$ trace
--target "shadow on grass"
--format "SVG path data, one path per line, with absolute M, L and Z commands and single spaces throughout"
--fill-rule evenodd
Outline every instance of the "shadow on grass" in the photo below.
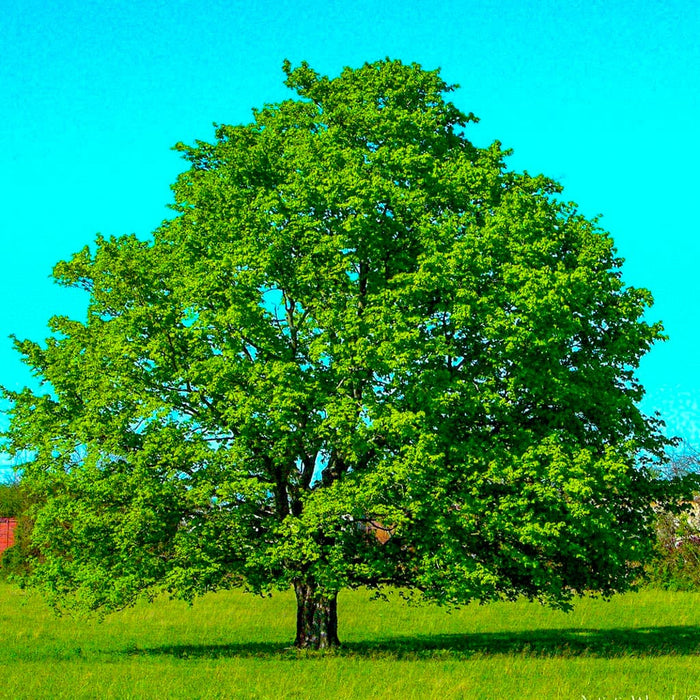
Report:
M 335 656 L 397 659 L 446 658 L 465 659 L 473 657 L 482 658 L 499 655 L 515 655 L 531 657 L 594 657 L 601 658 L 700 655 L 700 626 L 668 626 L 643 628 L 591 629 L 578 628 L 492 633 L 433 635 L 421 635 L 380 639 L 369 641 L 344 643 L 339 650 L 331 652 Z M 320 657 L 318 653 L 300 651 L 283 644 L 269 642 L 210 645 L 168 645 L 127 650 L 128 654 L 147 656 L 171 656 L 179 658 L 202 658 L 247 657 L 294 659 Z

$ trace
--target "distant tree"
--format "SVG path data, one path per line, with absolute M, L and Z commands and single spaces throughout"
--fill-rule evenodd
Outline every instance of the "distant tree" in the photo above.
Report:
M 657 542 L 656 555 L 647 567 L 648 578 L 651 584 L 674 590 L 697 590 L 700 586 L 700 496 L 698 478 L 700 471 L 700 452 L 694 447 L 686 443 L 680 449 L 673 451 L 665 470 L 669 476 L 687 481 L 694 491 L 683 500 L 655 506 L 656 514 L 656 530 Z
M 331 78 L 285 63 L 286 83 L 299 97 L 255 111 L 252 124 L 217 127 L 215 142 L 176 147 L 191 164 L 174 185 L 175 215 L 146 240 L 102 237 L 53 270 L 57 282 L 89 292 L 87 321 L 53 317 L 47 343 L 15 341 L 47 393 L 5 391 L 13 406 L 8 437 L 13 455 L 27 455 L 23 480 L 38 498 L 32 542 L 38 551 L 28 583 L 42 587 L 57 605 L 114 610 L 164 590 L 187 600 L 207 591 L 238 586 L 257 592 L 294 586 L 298 604 L 296 645 L 315 649 L 337 645 L 337 593 L 346 587 L 399 585 L 441 605 L 529 597 L 562 608 L 578 593 L 612 594 L 629 588 L 654 546 L 654 511 L 665 487 L 647 467 L 667 445 L 658 421 L 639 412 L 643 391 L 634 374 L 640 358 L 661 335 L 661 326 L 643 321 L 651 294 L 625 285 L 609 234 L 558 198 L 560 186 L 548 178 L 507 171 L 500 143 L 479 149 L 462 131 L 476 119 L 445 100 L 451 89 L 436 72 L 386 59 Z M 384 545 L 372 532 L 385 527 Z
M 4 482 L 0 482 L 0 518 L 10 518 L 17 517 L 23 509 L 25 496 L 18 480 L 14 479 Z

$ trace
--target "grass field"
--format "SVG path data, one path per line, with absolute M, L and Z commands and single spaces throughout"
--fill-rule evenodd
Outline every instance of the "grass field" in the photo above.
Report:
M 344 592 L 339 599 L 342 651 L 326 655 L 300 653 L 288 648 L 294 634 L 294 600 L 290 593 L 263 600 L 235 592 L 207 596 L 191 607 L 168 599 L 112 616 L 102 622 L 56 618 L 37 597 L 0 583 L 0 698 L 283 698 L 305 700 L 312 698 L 366 699 L 530 698 L 603 699 L 696 700 L 700 693 L 700 593 L 643 592 L 620 597 L 610 602 L 583 599 L 570 614 L 553 612 L 529 603 L 470 606 L 451 614 L 432 607 L 410 607 L 399 600 L 371 601 L 367 592 Z

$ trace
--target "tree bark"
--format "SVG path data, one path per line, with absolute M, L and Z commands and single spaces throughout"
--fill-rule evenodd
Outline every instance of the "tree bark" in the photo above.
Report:
M 295 646 L 299 648 L 310 649 L 326 649 L 341 646 L 337 633 L 337 592 L 330 593 L 319 589 L 317 584 L 298 581 L 294 585 L 297 602 L 297 628 Z

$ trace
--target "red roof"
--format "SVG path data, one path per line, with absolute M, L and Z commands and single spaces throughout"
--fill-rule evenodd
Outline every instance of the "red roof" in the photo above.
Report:
M 0 518 L 0 553 L 14 544 L 14 533 L 17 523 L 16 519 L 12 518 Z

